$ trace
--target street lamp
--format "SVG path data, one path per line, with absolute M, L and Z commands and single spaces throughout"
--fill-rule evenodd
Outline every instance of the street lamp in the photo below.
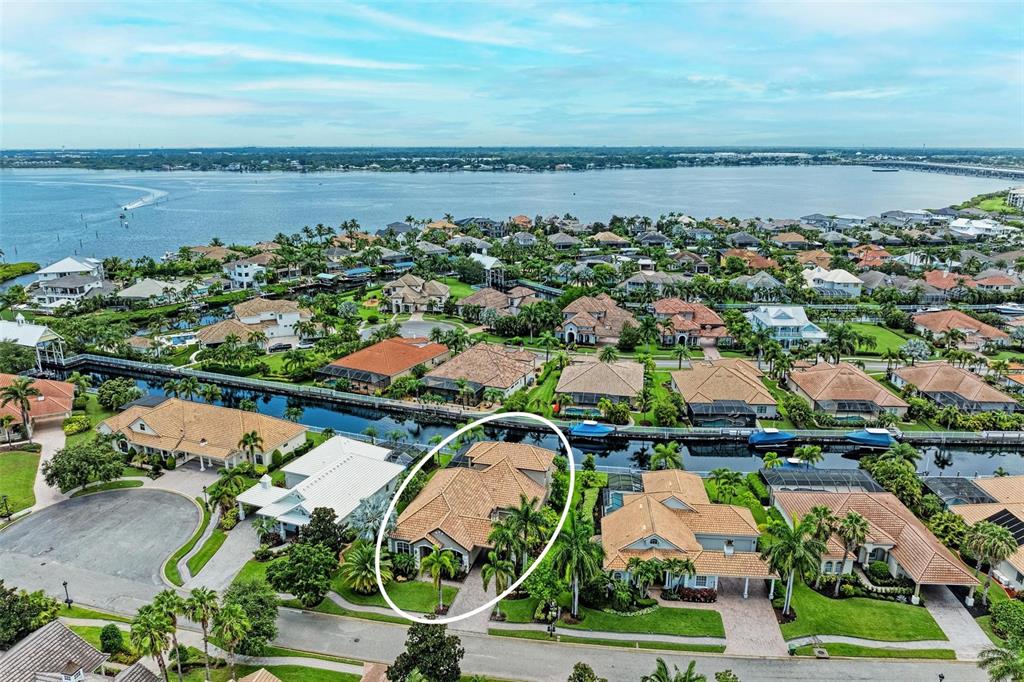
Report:
M 70 597 L 68 591 L 68 583 L 66 580 L 62 582 L 65 592 L 65 598 L 64 602 L 69 610 L 74 602 Z
M 554 638 L 556 633 L 556 627 L 554 623 L 550 623 L 547 627 L 547 631 L 549 635 L 550 638 Z
M 9 505 L 8 499 L 8 495 L 2 495 L 2 498 L 0 498 L 0 505 L 2 505 L 2 509 L 0 509 L 0 517 L 1 517 L 8 521 L 11 519 L 12 515 Z

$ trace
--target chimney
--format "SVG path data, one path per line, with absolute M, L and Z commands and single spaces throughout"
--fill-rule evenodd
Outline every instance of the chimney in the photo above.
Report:
M 734 544 L 732 540 L 726 540 L 724 547 L 724 554 L 727 558 L 734 554 Z

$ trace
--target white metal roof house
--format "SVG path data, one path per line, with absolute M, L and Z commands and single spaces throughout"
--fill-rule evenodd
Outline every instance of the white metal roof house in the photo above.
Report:
M 860 296 L 863 283 L 858 277 L 842 269 L 828 270 L 817 266 L 802 273 L 806 286 L 824 296 L 850 298 L 856 298 Z
M 264 475 L 258 483 L 237 497 L 240 518 L 244 518 L 244 506 L 257 507 L 256 515 L 276 520 L 282 534 L 295 531 L 307 524 L 312 513 L 317 507 L 328 507 L 334 510 L 339 521 L 346 519 L 363 501 L 385 496 L 397 489 L 399 476 L 404 470 L 404 466 L 388 461 L 389 449 L 339 436 L 335 436 L 309 452 L 284 466 L 286 488 L 273 486 L 269 475 Z
M 43 360 L 51 360 L 57 362 L 63 362 L 64 340 L 47 326 L 29 323 L 22 314 L 18 312 L 14 321 L 0 320 L 0 341 L 11 341 L 19 346 L 33 349 L 36 355 L 37 366 L 41 369 Z
M 70 275 L 84 275 L 102 279 L 104 275 L 104 269 L 101 260 L 90 258 L 78 258 L 69 256 L 37 271 L 38 281 L 56 279 Z
M 802 306 L 759 306 L 745 315 L 755 329 L 766 328 L 770 329 L 773 337 L 784 348 L 789 348 L 802 343 L 816 344 L 828 338 L 826 332 L 808 319 Z

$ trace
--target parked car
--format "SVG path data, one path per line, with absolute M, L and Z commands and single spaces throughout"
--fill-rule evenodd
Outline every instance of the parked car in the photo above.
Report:
M 279 343 L 273 345 L 268 348 L 268 353 L 274 353 L 279 352 L 286 351 L 291 349 L 291 344 L 285 343 Z

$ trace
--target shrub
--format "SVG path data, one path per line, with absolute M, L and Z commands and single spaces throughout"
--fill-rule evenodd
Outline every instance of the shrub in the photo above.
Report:
M 228 531 L 234 528 L 238 522 L 238 511 L 237 507 L 233 507 L 222 514 L 219 524 L 219 527 L 223 530 Z
M 271 459 L 271 465 L 273 469 L 279 468 L 283 463 L 283 456 L 280 450 L 275 449 L 272 454 Z
M 412 554 L 402 553 L 397 553 L 391 556 L 394 575 L 409 578 L 415 576 L 417 571 L 415 559 Z
M 758 472 L 752 472 L 747 474 L 746 479 L 746 484 L 753 494 L 757 497 L 761 504 L 766 505 L 769 500 L 769 492 L 766 486 L 762 480 Z
M 1024 602 L 1016 600 L 1007 600 L 991 606 L 992 625 L 998 634 L 1005 638 L 1018 638 L 1024 635 Z
M 845 597 L 854 597 L 857 593 L 857 588 L 853 585 L 845 583 L 840 586 L 840 596 Z
M 273 558 L 273 553 L 270 548 L 269 545 L 263 544 L 253 551 L 253 559 L 259 562 L 265 562 Z
M 639 609 L 643 609 L 652 607 L 657 605 L 657 600 L 652 598 L 638 598 L 635 602 L 636 607 Z
M 124 650 L 124 645 L 123 636 L 121 631 L 115 623 L 109 623 L 102 628 L 100 635 L 100 648 L 102 652 L 110 654 L 117 654 Z
M 378 323 L 380 318 L 376 313 L 372 313 L 367 316 L 367 322 L 372 325 Z
M 65 435 L 73 435 L 85 432 L 91 430 L 91 422 L 88 416 L 84 415 L 74 415 L 64 420 L 62 426 Z
M 164 459 L 163 467 L 169 471 L 176 469 L 176 461 L 173 457 L 169 456 Z
M 41 452 L 43 446 L 39 443 L 35 442 L 17 446 L 19 450 L 30 452 Z
M 262 477 L 263 475 L 268 473 L 268 467 L 264 465 L 255 465 L 254 470 L 255 476 Z
M 717 590 L 710 588 L 698 588 L 680 587 L 676 589 L 680 600 L 695 603 L 714 603 L 717 599 Z
M 867 568 L 867 575 L 875 585 L 880 585 L 893 580 L 887 563 L 883 561 L 872 561 Z
M 87 396 L 79 396 L 74 399 L 72 405 L 74 410 L 79 410 L 83 411 L 87 408 L 88 400 Z

